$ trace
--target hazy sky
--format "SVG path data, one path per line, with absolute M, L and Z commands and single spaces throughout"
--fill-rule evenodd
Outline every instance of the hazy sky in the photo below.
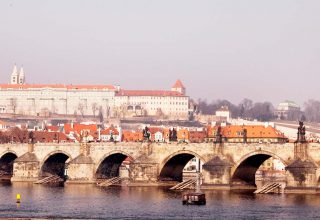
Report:
M 120 1 L 90 0 L 84 1 L 76 0 L 46 1 L 0 0 L 0 83 L 7 83 L 14 63 L 24 66 L 28 83 L 99 84 L 117 84 L 126 89 L 169 89 L 177 78 L 181 79 L 187 88 L 187 92 L 193 99 L 201 98 L 209 100 L 225 98 L 236 103 L 246 97 L 258 101 L 271 100 L 274 104 L 288 98 L 301 104 L 309 98 L 320 99 L 320 0 L 274 0 L 256 1 L 235 0 L 205 1 L 170 0 Z

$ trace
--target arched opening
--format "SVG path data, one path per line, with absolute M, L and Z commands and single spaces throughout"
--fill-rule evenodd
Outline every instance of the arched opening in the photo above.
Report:
M 264 153 L 258 154 L 250 156 L 242 161 L 235 171 L 232 177 L 231 181 L 232 185 L 245 185 L 254 187 L 261 186 L 268 182 L 280 182 L 285 181 L 285 172 L 284 168 L 285 166 L 282 161 L 276 158 L 271 155 Z
M 17 157 L 17 155 L 13 153 L 9 152 L 5 154 L 0 158 L 0 177 L 12 176 L 13 172 L 13 165 L 14 161 Z
M 134 107 L 132 105 L 128 105 L 130 106 L 127 106 L 127 110 L 130 111 L 134 110 Z
M 186 179 L 191 178 L 196 178 L 197 173 L 200 169 L 200 173 L 201 171 L 202 163 L 199 158 L 194 155 L 190 153 L 182 153 L 174 156 L 169 159 L 164 165 L 160 173 L 159 178 L 160 181 L 176 181 L 181 182 Z
M 69 158 L 69 156 L 63 153 L 56 153 L 51 155 L 46 159 L 41 168 L 41 175 L 42 177 L 46 177 L 52 175 L 57 175 L 63 178 L 65 177 L 66 163 L 66 162 Z
M 97 169 L 96 173 L 95 175 L 96 179 L 106 179 L 119 176 L 122 177 L 128 177 L 128 173 L 129 165 L 133 160 L 131 157 L 126 155 L 122 153 L 115 153 L 108 156 L 102 161 Z

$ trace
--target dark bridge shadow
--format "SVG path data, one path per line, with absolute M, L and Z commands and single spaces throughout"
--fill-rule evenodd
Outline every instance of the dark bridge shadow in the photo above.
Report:
M 232 177 L 231 184 L 234 185 L 248 185 L 256 187 L 255 180 L 255 176 L 256 172 L 263 163 L 265 161 L 271 157 L 270 155 L 264 154 L 257 154 L 259 155 L 254 155 L 249 157 L 243 161 L 241 163 L 237 168 Z
M 162 169 L 160 173 L 159 180 L 162 181 L 177 181 L 182 182 L 183 176 L 183 170 L 186 165 L 191 159 L 195 157 L 194 155 L 186 153 L 182 153 L 174 156 L 167 161 Z
M 65 170 L 66 166 L 66 162 L 69 158 L 70 157 L 63 153 L 58 153 L 51 155 L 43 164 L 41 170 L 41 176 L 44 177 L 52 175 L 57 175 L 63 178 L 64 178 Z
M 107 178 L 118 177 L 119 175 L 119 169 L 124 160 L 128 157 L 127 155 L 120 153 L 117 153 L 110 155 L 103 160 L 100 164 L 97 170 L 95 175 L 96 179 L 103 179 Z
M 2 173 L 4 175 L 8 175 L 12 176 L 13 172 L 13 165 L 14 161 L 17 157 L 18 156 L 13 153 L 9 152 L 5 154 L 0 158 L 0 177 Z

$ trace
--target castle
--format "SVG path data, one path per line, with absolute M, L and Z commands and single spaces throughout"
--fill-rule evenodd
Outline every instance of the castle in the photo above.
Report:
M 25 78 L 25 74 L 22 67 L 18 73 L 16 65 L 14 65 L 9 84 L 0 84 L 0 114 L 8 114 L 38 116 L 69 115 L 86 116 L 93 116 L 102 115 L 106 118 L 120 118 L 138 116 L 154 116 L 172 119 L 187 119 L 189 112 L 189 98 L 186 94 L 186 89 L 180 80 L 176 81 L 171 90 L 128 90 L 112 85 L 74 85 L 52 84 L 27 84 Z

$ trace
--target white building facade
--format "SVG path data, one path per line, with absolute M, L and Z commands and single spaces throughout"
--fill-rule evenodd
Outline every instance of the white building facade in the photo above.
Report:
M 39 116 L 64 115 L 79 115 L 77 116 L 91 115 L 96 116 L 101 113 L 105 117 L 123 117 L 132 115 L 163 116 L 179 119 L 187 118 L 189 107 L 189 98 L 185 93 L 185 88 L 179 79 L 173 87 L 171 91 L 161 90 L 154 91 L 152 90 L 122 90 L 112 85 L 79 85 L 25 84 L 25 75 L 22 67 L 19 74 L 15 65 L 10 80 L 10 84 L 0 84 L 0 113 Z

